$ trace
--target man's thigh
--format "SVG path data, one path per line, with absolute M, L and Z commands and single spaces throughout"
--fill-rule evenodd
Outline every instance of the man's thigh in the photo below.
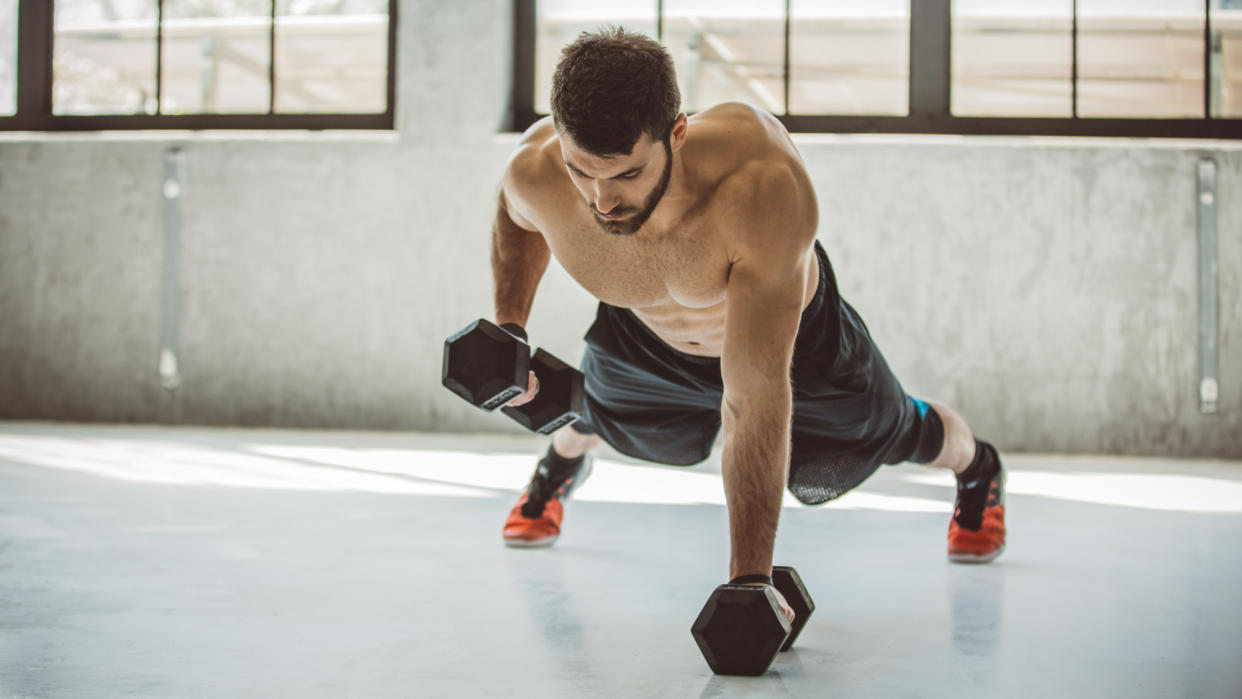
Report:
M 669 465 L 691 465 L 707 458 L 721 426 L 719 408 L 722 391 L 719 375 L 719 363 L 679 354 L 657 339 L 627 311 L 601 304 L 596 320 L 586 335 L 587 347 L 580 367 L 585 377 L 584 431 L 597 433 L 617 451 L 636 458 Z
M 831 348 L 809 347 L 799 349 L 794 372 L 794 412 L 789 490 L 803 503 L 816 504 L 837 498 L 862 483 L 882 464 L 900 463 L 910 457 L 924 419 L 918 403 L 907 395 L 855 310 L 842 300 L 840 307 L 840 344 Z

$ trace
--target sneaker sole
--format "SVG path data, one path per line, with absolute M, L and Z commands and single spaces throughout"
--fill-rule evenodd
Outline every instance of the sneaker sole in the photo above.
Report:
M 504 544 L 508 547 L 513 548 L 546 548 L 552 546 L 559 537 L 553 536 L 542 539 L 533 541 L 521 539 L 503 539 Z
M 994 552 L 985 555 L 959 554 L 948 554 L 948 560 L 955 563 L 976 564 L 988 563 L 994 560 L 1002 554 L 1006 548 L 1003 544 L 999 549 Z

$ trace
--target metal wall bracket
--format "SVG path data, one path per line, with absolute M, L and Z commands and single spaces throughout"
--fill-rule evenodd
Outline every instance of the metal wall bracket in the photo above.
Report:
M 1197 200 L 1199 279 L 1199 347 L 1200 371 L 1199 392 L 1200 410 L 1204 413 L 1216 413 L 1219 396 L 1218 368 L 1217 297 L 1217 253 L 1216 212 L 1217 208 L 1216 165 L 1213 160 L 1203 159 L 1198 162 L 1198 195 Z
M 162 386 L 172 392 L 180 386 L 181 380 L 178 357 L 179 331 L 179 264 L 181 217 L 180 204 L 183 191 L 183 175 L 184 157 L 179 148 L 173 148 L 168 151 L 165 158 L 165 176 L 162 189 L 164 201 L 164 235 L 161 348 L 158 369 Z

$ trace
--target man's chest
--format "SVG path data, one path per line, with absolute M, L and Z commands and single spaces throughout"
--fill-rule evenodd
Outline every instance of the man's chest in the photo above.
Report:
M 708 308 L 724 301 L 729 264 L 723 245 L 707 233 L 699 223 L 688 223 L 685 227 L 658 240 L 647 239 L 644 235 L 621 235 L 605 232 L 588 216 L 563 217 L 559 224 L 543 228 L 550 249 L 564 269 L 585 289 L 599 300 L 614 306 L 638 309 L 674 305 L 692 308 Z

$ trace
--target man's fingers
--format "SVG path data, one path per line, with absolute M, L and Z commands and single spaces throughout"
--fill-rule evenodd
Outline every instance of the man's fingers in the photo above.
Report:
M 534 371 L 529 372 L 528 388 L 526 392 L 508 403 L 508 407 L 519 407 L 533 400 L 538 392 L 539 382 Z
M 774 586 L 769 586 L 775 592 L 780 609 L 786 617 L 788 621 L 792 624 L 795 618 L 795 613 L 781 592 Z M 765 583 L 742 583 L 746 585 L 757 586 L 767 586 Z

